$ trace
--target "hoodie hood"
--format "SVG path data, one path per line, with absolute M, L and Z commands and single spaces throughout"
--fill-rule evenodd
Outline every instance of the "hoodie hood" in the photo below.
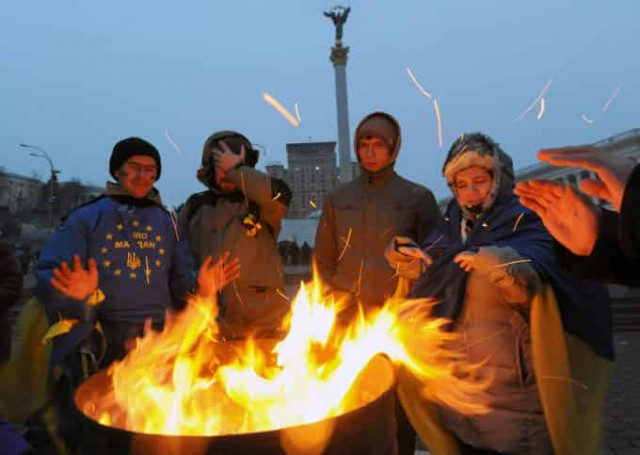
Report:
M 363 176 L 370 179 L 374 179 L 379 175 L 384 175 L 392 173 L 396 161 L 401 147 L 401 129 L 397 120 L 391 115 L 381 111 L 377 111 L 368 115 L 361 120 L 356 128 L 354 138 L 354 148 Z M 391 153 L 391 160 L 388 166 L 376 172 L 367 171 L 362 165 L 357 149 L 359 140 L 368 137 L 377 137 L 382 139 L 389 145 Z
M 461 209 L 465 216 L 473 218 L 491 207 L 499 195 L 513 188 L 514 180 L 513 162 L 510 156 L 503 151 L 499 145 L 489 137 L 480 133 L 464 134 L 454 142 L 448 152 L 443 168 L 443 174 L 454 196 L 458 200 L 455 184 L 455 175 L 460 171 L 474 166 L 486 169 L 493 175 L 493 185 L 488 197 L 480 207 L 464 207 L 459 204 Z

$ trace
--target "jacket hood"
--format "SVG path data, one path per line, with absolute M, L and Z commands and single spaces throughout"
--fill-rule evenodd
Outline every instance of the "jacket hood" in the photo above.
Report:
M 361 120 L 356 128 L 354 138 L 354 150 L 363 174 L 376 174 L 393 168 L 398 157 L 401 145 L 401 130 L 400 125 L 394 117 L 384 112 L 376 111 L 366 116 Z M 389 165 L 385 168 L 375 173 L 371 173 L 363 168 L 357 151 L 359 138 L 360 139 L 366 137 L 378 137 L 384 140 L 390 146 L 391 154 L 391 160 Z
M 244 165 L 254 167 L 257 163 L 259 156 L 259 152 L 253 148 L 253 146 L 249 139 L 240 133 L 230 130 L 223 130 L 213 134 L 207 138 L 204 144 L 201 159 L 201 166 L 198 170 L 196 176 L 204 185 L 211 189 L 215 189 L 215 165 L 213 159 L 213 150 L 217 147 L 217 143 L 222 140 L 229 146 L 232 152 L 239 155 L 243 145 L 245 149 L 245 158 Z
M 460 171 L 475 166 L 487 169 L 493 175 L 493 185 L 488 198 L 482 205 L 481 209 L 484 211 L 491 207 L 499 195 L 513 188 L 514 180 L 513 162 L 510 156 L 502 150 L 498 143 L 482 133 L 476 132 L 474 133 L 464 134 L 454 142 L 448 152 L 442 172 L 454 196 L 458 200 L 455 184 L 455 175 Z M 460 206 L 466 216 L 475 213 L 468 208 Z

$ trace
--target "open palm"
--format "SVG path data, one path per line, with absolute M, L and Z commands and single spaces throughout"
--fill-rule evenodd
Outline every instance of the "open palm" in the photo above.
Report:
M 585 196 L 570 186 L 550 181 L 536 180 L 520 183 L 516 186 L 515 192 L 520 198 L 520 202 L 538 214 L 546 227 L 553 237 L 576 255 L 586 256 L 590 254 L 595 244 L 598 232 L 598 224 L 600 213 L 599 209 Z
M 80 258 L 76 255 L 74 256 L 71 269 L 65 261 L 57 268 L 52 271 L 54 276 L 51 280 L 52 286 L 64 295 L 75 300 L 82 301 L 86 299 L 89 295 L 97 289 L 98 285 L 98 270 L 95 260 L 89 258 L 87 270 L 83 268 Z

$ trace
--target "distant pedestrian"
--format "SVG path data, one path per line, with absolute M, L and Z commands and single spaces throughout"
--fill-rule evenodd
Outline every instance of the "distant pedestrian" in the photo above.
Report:
M 12 333 L 9 315 L 10 308 L 17 302 L 20 296 L 22 288 L 23 278 L 16 261 L 9 246 L 3 242 L 0 242 L 0 363 L 5 362 L 9 358 L 11 351 L 11 339 Z

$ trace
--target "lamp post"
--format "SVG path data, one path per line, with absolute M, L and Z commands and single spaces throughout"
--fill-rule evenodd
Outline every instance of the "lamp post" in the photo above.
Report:
M 49 226 L 53 228 L 53 214 L 54 192 L 54 181 L 56 180 L 56 176 L 60 171 L 55 169 L 51 158 L 47 151 L 40 147 L 39 146 L 22 143 L 20 143 L 19 146 L 25 148 L 37 150 L 37 153 L 31 152 L 29 156 L 37 157 L 45 159 L 48 163 L 50 167 L 50 176 L 48 210 Z

